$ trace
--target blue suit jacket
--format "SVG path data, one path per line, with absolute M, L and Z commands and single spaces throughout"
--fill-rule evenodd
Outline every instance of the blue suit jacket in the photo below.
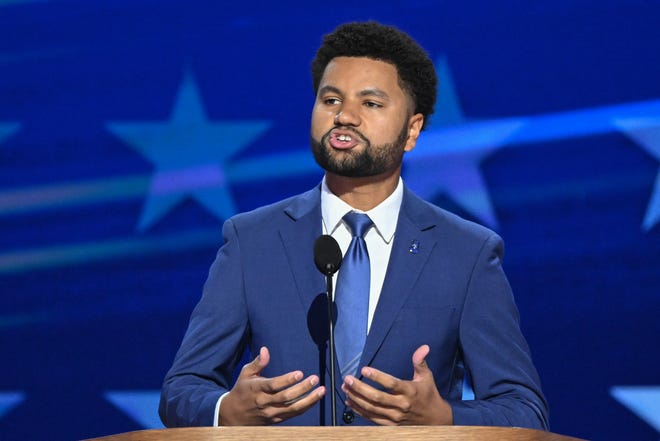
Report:
M 548 428 L 547 407 L 527 344 L 519 328 L 518 313 L 511 290 L 501 266 L 503 243 L 495 233 L 436 207 L 420 199 L 406 188 L 385 280 L 364 350 L 361 365 L 369 365 L 402 379 L 411 379 L 413 371 L 411 358 L 414 350 L 424 343 L 431 347 L 427 362 L 433 373 L 440 394 L 451 403 L 455 425 L 493 425 Z M 269 347 L 271 360 L 262 375 L 270 377 L 301 369 L 306 375 L 319 374 L 323 383 L 329 386 L 327 359 L 327 308 L 324 276 L 314 267 L 313 244 L 321 232 L 320 186 L 303 194 L 229 219 L 223 226 L 224 243 L 211 267 L 201 300 L 193 311 L 188 329 L 163 386 L 159 413 L 166 426 L 212 425 L 215 405 L 220 395 L 229 390 L 245 349 L 256 354 L 261 346 Z M 330 399 L 327 393 L 325 399 L 304 414 L 282 423 L 298 425 L 330 425 Z M 466 371 L 472 378 L 475 400 L 461 401 L 462 379 Z M 338 389 L 338 414 L 342 415 L 344 394 Z M 413 240 L 419 243 L 418 253 L 409 251 Z M 371 424 L 358 416 L 354 424 Z

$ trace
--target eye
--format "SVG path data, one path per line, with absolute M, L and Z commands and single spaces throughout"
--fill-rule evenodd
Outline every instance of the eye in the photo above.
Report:
M 367 101 L 364 103 L 366 107 L 373 108 L 381 108 L 383 107 L 382 104 L 372 101 Z
M 334 105 L 339 103 L 340 101 L 338 98 L 334 97 L 328 97 L 330 98 L 325 98 L 322 100 L 324 104 L 329 105 Z

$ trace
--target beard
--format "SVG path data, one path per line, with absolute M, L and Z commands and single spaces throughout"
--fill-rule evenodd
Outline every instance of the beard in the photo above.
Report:
M 393 142 L 375 146 L 357 130 L 348 127 L 344 128 L 353 132 L 360 140 L 364 144 L 364 148 L 359 151 L 353 149 L 343 151 L 341 155 L 336 155 L 328 141 L 332 130 L 338 127 L 333 127 L 318 141 L 311 136 L 310 141 L 315 160 L 319 166 L 328 172 L 345 177 L 366 177 L 377 176 L 393 169 L 401 164 L 408 135 L 408 126 L 404 124 L 397 137 Z

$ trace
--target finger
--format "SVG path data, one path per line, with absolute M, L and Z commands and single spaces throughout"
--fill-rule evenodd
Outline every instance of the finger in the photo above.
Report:
M 326 393 L 326 389 L 323 385 L 311 391 L 307 391 L 304 395 L 297 397 L 297 399 L 288 403 L 285 407 L 289 413 L 298 414 L 303 413 L 323 398 Z
M 287 388 L 299 382 L 303 379 L 303 373 L 300 371 L 294 371 L 276 377 L 268 378 L 264 378 L 258 383 L 258 390 L 268 394 L 276 394 L 282 390 Z
M 397 425 L 397 423 L 389 419 L 384 417 L 381 415 L 369 412 L 363 409 L 357 408 L 351 403 L 353 402 L 348 401 L 347 405 L 357 414 L 364 418 L 369 420 L 373 422 L 378 425 L 387 426 Z
M 350 399 L 357 402 L 364 408 L 367 402 L 370 406 L 387 407 L 397 407 L 399 400 L 397 395 L 393 395 L 375 388 L 351 376 L 347 376 L 342 389 Z M 378 372 L 382 374 L 379 370 Z
M 430 352 L 430 347 L 427 345 L 422 345 L 413 353 L 412 360 L 414 372 L 413 377 L 413 381 L 418 381 L 429 376 L 430 370 L 427 365 L 426 358 Z
M 265 347 L 261 347 L 259 353 L 251 362 L 244 365 L 239 376 L 240 377 L 248 377 L 255 376 L 259 375 L 264 368 L 268 365 L 270 359 L 269 350 Z
M 271 396 L 271 404 L 287 404 L 298 400 L 303 396 L 309 393 L 319 382 L 319 377 L 315 375 L 309 377 L 302 381 L 302 372 L 296 372 L 296 381 L 286 386 L 274 389 L 270 392 Z M 276 385 L 272 384 L 267 387 L 276 387 Z
M 392 425 L 397 424 L 396 415 L 400 415 L 400 413 L 393 409 L 383 408 L 377 407 L 365 402 L 366 403 L 361 403 L 358 401 L 348 399 L 345 404 L 353 410 L 357 414 L 364 418 L 368 419 L 379 425 Z
M 277 423 L 301 414 L 308 410 L 324 397 L 327 391 L 325 387 L 321 386 L 312 391 L 299 399 L 293 402 L 279 406 L 272 406 L 265 410 L 265 414 L 273 423 Z
M 318 382 L 318 377 L 314 376 L 310 377 L 307 381 L 301 381 L 303 372 L 297 371 L 285 375 L 273 378 L 264 378 L 257 382 L 253 382 L 254 402 L 257 408 L 264 410 L 271 408 L 279 408 L 284 407 L 301 398 L 301 396 L 310 391 Z
M 380 370 L 369 367 L 363 367 L 361 371 L 362 375 L 366 378 L 379 384 L 385 388 L 395 393 L 399 394 L 404 392 L 404 382 L 397 378 Z

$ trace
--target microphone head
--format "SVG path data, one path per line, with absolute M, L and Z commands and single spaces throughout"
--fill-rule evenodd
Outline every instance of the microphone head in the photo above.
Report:
M 320 272 L 327 276 L 330 276 L 337 272 L 341 265 L 342 261 L 342 255 L 341 250 L 336 240 L 331 235 L 322 235 L 315 241 L 314 248 L 314 260 L 317 267 Z

